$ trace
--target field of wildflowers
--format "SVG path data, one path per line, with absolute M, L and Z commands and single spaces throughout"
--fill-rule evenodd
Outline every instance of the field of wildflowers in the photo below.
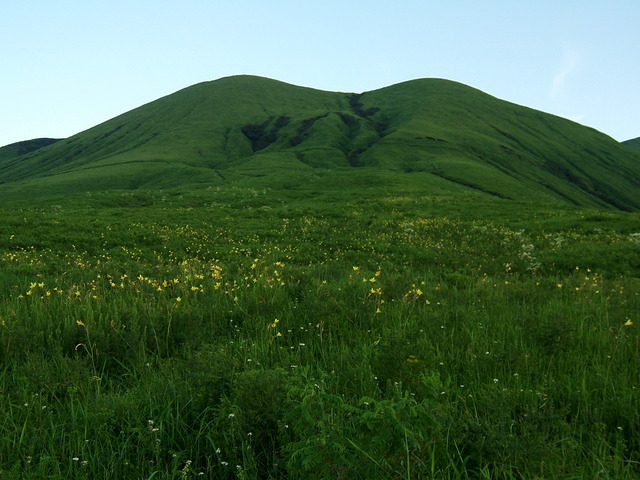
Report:
M 342 479 L 428 479 L 639 478 L 640 472 L 640 226 L 638 214 L 449 198 L 381 195 L 284 202 L 274 193 L 229 188 L 186 194 L 94 194 L 52 204 L 3 207 L 0 242 L 0 478 L 95 479 L 233 478 Z

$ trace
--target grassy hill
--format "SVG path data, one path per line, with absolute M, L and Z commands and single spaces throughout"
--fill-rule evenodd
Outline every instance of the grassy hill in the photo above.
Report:
M 554 116 L 506 102 L 459 83 L 437 79 L 416 80 L 361 94 L 328 92 L 300 87 L 260 77 L 238 76 L 198 84 L 162 98 L 50 146 L 16 158 L 0 158 L 0 197 L 6 199 L 98 190 L 167 188 L 197 185 L 301 186 L 311 189 L 347 182 L 363 174 L 384 184 L 393 177 L 413 190 L 479 194 L 508 199 L 553 202 L 634 210 L 640 207 L 640 154 L 635 154 L 614 140 L 590 128 Z
M 639 153 L 589 128 L 496 99 L 468 87 L 443 80 L 417 80 L 362 94 L 322 92 L 253 77 L 235 77 L 193 86 L 52 145 L 0 148 L 0 477 L 11 479 L 147 479 L 182 478 L 315 480 L 334 479 L 639 479 L 640 475 L 640 329 L 640 232 L 637 209 Z
M 0 148 L 0 162 L 2 162 L 31 153 L 39 149 L 50 145 L 60 140 L 59 139 L 45 138 L 41 138 L 37 139 L 29 140 L 14 143 Z
M 622 142 L 623 144 L 628 146 L 637 150 L 640 150 L 640 137 L 633 139 Z

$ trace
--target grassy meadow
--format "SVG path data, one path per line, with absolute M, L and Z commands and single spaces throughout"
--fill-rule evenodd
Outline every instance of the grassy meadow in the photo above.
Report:
M 639 214 L 509 201 L 487 196 L 393 194 L 374 187 L 315 194 L 237 186 L 219 186 L 199 190 L 79 194 L 53 201 L 6 205 L 0 209 L 0 441 L 0 479 L 553 479 L 637 479 L 640 475 L 640 231 Z

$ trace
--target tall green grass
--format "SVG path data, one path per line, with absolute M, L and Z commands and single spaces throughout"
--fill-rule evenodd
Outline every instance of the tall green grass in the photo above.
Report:
M 203 191 L 84 195 L 49 204 L 4 207 L 0 240 L 0 474 L 4 478 L 285 478 L 462 479 L 601 478 L 632 479 L 640 475 L 639 447 L 640 256 L 637 214 L 568 209 L 465 198 L 338 194 L 283 202 L 283 192 L 223 187 Z

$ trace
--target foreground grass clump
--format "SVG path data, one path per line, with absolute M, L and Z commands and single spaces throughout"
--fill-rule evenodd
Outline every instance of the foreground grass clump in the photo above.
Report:
M 282 203 L 273 193 L 233 190 L 181 195 L 155 193 L 133 200 L 127 195 L 89 196 L 57 205 L 5 208 L 0 233 L 0 439 L 0 475 L 4 478 L 453 478 L 637 478 L 640 473 L 640 333 L 640 255 L 637 214 L 555 209 L 506 202 L 391 196 Z

